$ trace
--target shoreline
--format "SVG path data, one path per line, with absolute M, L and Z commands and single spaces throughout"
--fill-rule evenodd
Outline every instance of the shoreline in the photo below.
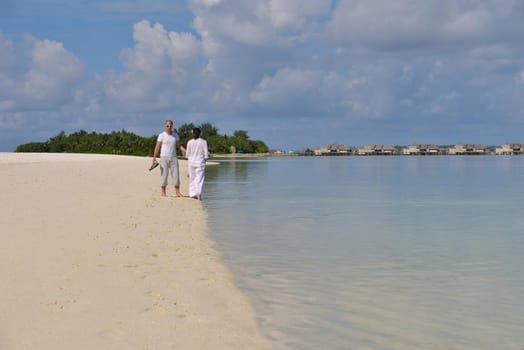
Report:
M 68 154 L 0 153 L 0 190 L 4 194 L 0 200 L 1 219 L 0 276 L 3 282 L 0 288 L 0 348 L 13 349 L 116 349 L 172 348 L 191 349 L 271 349 L 269 342 L 262 336 L 255 319 L 254 309 L 247 298 L 238 288 L 209 235 L 207 215 L 200 202 L 189 198 L 175 198 L 173 186 L 169 185 L 167 198 L 161 198 L 158 184 L 159 170 L 147 171 L 151 158 L 127 156 Z M 181 191 L 187 195 L 186 162 L 180 159 Z

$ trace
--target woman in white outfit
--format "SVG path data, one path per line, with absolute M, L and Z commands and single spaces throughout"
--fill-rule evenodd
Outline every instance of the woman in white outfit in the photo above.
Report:
M 200 128 L 193 128 L 193 138 L 187 143 L 186 152 L 186 157 L 188 160 L 189 184 L 189 196 L 195 199 L 202 200 L 202 195 L 204 182 L 206 161 L 208 158 L 208 148 L 206 140 L 200 138 L 201 130 Z

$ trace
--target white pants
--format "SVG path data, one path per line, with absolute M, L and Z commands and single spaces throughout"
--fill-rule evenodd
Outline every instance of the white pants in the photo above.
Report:
M 205 176 L 205 163 L 193 164 L 188 162 L 189 182 L 189 196 L 192 197 L 201 195 L 203 191 L 204 180 Z
M 159 166 L 161 171 L 160 184 L 163 187 L 167 186 L 169 171 L 171 174 L 173 186 L 178 187 L 180 184 L 178 162 L 177 157 L 161 157 Z

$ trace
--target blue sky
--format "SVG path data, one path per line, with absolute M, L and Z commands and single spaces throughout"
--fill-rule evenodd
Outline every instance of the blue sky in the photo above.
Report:
M 176 124 L 210 122 L 228 135 L 239 129 L 248 130 L 250 138 L 265 140 L 271 148 L 299 149 L 337 142 L 355 146 L 377 143 L 390 144 L 434 143 L 438 144 L 479 143 L 489 145 L 524 141 L 524 3 L 520 0 L 282 0 L 134 0 L 0 0 L 0 151 L 12 151 L 19 144 L 31 141 L 43 141 L 63 130 L 67 133 L 79 130 L 106 132 L 123 129 L 147 136 L 161 132 L 164 119 L 173 118 Z

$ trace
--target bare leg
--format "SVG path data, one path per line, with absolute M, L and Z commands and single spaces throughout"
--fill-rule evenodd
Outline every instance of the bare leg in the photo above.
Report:
M 183 195 L 180 191 L 180 190 L 179 186 L 175 186 L 176 196 L 177 197 L 183 197 Z
M 164 198 L 165 197 L 167 196 L 166 191 L 166 186 L 161 186 L 161 194 Z

